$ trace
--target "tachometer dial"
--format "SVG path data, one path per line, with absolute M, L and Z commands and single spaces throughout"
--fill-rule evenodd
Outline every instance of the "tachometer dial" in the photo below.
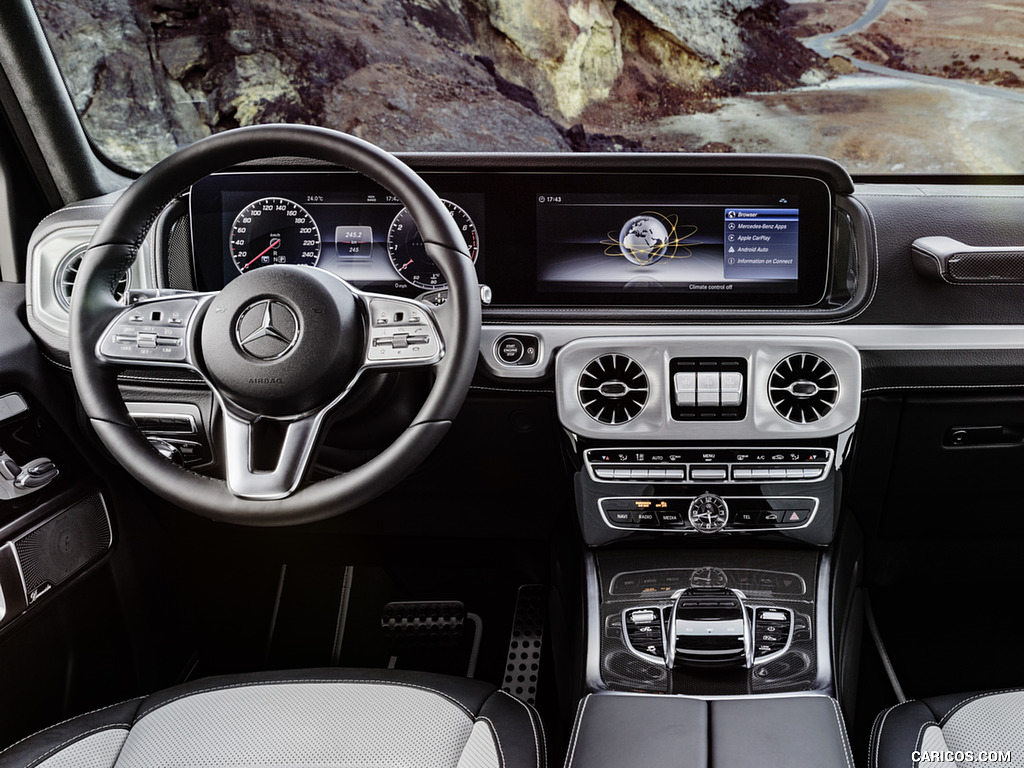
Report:
M 398 273 L 404 280 L 417 287 L 425 289 L 445 288 L 447 284 L 440 270 L 427 254 L 421 237 L 408 209 L 404 207 L 394 219 L 389 229 L 387 241 L 389 257 Z M 476 261 L 479 245 L 477 228 L 469 215 L 457 204 L 444 200 L 444 204 L 453 218 L 466 243 L 468 253 L 472 261 Z
M 259 267 L 274 264 L 293 264 L 315 266 L 319 260 L 321 249 L 321 239 L 317 225 L 308 212 L 295 202 L 280 197 L 268 197 L 250 203 L 236 217 L 231 227 L 230 240 L 230 254 L 238 270 L 243 273 Z

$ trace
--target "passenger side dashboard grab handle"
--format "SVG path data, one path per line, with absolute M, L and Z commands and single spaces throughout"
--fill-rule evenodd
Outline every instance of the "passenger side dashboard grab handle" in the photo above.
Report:
M 916 239 L 912 245 L 912 258 L 915 269 L 920 275 L 930 280 L 959 285 L 988 285 L 1024 284 L 1024 246 L 1000 247 L 971 246 L 949 237 L 941 236 L 931 236 Z

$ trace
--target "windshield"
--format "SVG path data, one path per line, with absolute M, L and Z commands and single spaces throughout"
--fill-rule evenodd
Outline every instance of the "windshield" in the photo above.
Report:
M 666 151 L 807 153 L 835 158 L 855 174 L 1015 174 L 1024 172 L 1024 152 L 1018 139 L 1024 112 L 1024 0 L 950 2 L 943 0 L 580 0 L 319 0 L 314 2 L 170 0 L 36 0 L 37 9 L 86 130 L 97 149 L 118 165 L 140 172 L 180 146 L 231 127 L 270 122 L 311 123 L 347 131 L 393 151 Z

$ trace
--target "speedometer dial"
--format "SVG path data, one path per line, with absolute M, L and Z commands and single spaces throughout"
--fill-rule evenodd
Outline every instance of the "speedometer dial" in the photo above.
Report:
M 447 284 L 440 270 L 426 252 L 422 238 L 407 208 L 403 208 L 394 219 L 388 233 L 387 245 L 390 259 L 398 273 L 404 280 L 417 287 L 425 289 L 445 288 Z M 443 203 L 453 218 L 466 243 L 467 251 L 472 261 L 476 261 L 479 245 L 478 234 L 475 224 L 465 210 L 453 202 L 444 199 Z
M 233 261 L 241 274 L 269 264 L 293 264 L 315 266 L 319 260 L 321 249 L 321 239 L 317 225 L 308 212 L 295 202 L 280 197 L 268 197 L 250 203 L 238 215 L 232 224 L 230 236 L 230 252 Z

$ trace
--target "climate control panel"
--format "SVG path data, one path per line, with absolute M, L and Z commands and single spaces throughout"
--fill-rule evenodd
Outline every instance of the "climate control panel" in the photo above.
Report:
M 586 470 L 595 481 L 617 483 L 643 481 L 659 483 L 712 482 L 721 483 L 807 482 L 819 480 L 827 476 L 832 466 L 834 451 L 829 448 L 798 448 L 777 446 L 773 447 L 709 448 L 637 447 L 588 449 L 583 453 Z

